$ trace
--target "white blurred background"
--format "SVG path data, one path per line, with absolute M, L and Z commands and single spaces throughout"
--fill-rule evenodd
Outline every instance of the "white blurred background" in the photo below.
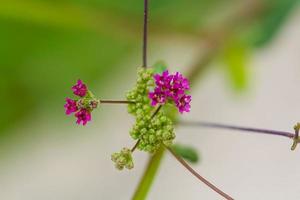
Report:
M 0 173 L 0 200 L 128 200 L 133 193 L 149 157 L 145 152 L 134 152 L 135 168 L 131 170 L 117 171 L 110 160 L 110 154 L 126 146 L 131 146 L 135 143 L 130 139 L 128 132 L 133 122 L 126 112 L 126 107 L 122 105 L 115 106 L 105 105 L 93 113 L 93 122 L 84 128 L 74 124 L 74 119 L 49 116 L 49 110 L 42 109 L 33 113 L 19 126 L 10 131 L 18 136 L 12 137 L 4 150 L 10 152 L 9 156 L 1 158 Z M 293 131 L 293 126 L 299 119 L 300 87 L 300 9 L 295 9 L 281 30 L 270 44 L 255 52 L 250 64 L 250 87 L 248 93 L 240 94 L 229 92 L 221 68 L 216 64 L 208 69 L 204 77 L 193 89 L 192 113 L 182 115 L 183 120 L 200 120 L 287 131 Z M 300 199 L 299 186 L 300 149 L 290 151 L 291 141 L 285 138 L 221 130 L 181 127 L 176 127 L 177 141 L 183 144 L 190 144 L 197 148 L 201 155 L 201 161 L 193 167 L 202 175 L 236 199 L 254 200 L 295 200 Z M 203 199 L 214 200 L 222 198 L 192 176 L 167 152 L 149 195 L 149 200 L 182 199 Z M 151 59 L 158 55 L 168 61 L 171 71 L 182 70 L 196 59 L 198 49 L 193 41 L 177 42 L 173 40 L 163 40 L 158 51 L 152 53 Z M 134 68 L 120 72 L 106 89 L 114 92 L 113 97 L 122 98 L 124 92 L 135 83 Z M 24 132 L 30 132 L 31 137 L 21 138 Z M 133 63 L 129 60 L 127 66 Z M 61 108 L 61 114 L 65 113 Z

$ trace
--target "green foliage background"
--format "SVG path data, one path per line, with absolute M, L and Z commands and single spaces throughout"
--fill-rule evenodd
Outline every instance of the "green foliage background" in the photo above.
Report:
M 0 136 L 5 136 L 6 130 L 15 127 L 19 121 L 24 119 L 37 109 L 41 107 L 49 107 L 60 113 L 65 96 L 69 93 L 70 85 L 80 78 L 88 82 L 91 87 L 105 85 L 106 81 L 116 73 L 121 62 L 130 58 L 140 60 L 140 55 L 143 1 L 138 0 L 19 0 L 0 0 L 0 81 L 1 95 Z M 164 34 L 182 34 L 182 37 L 202 37 L 201 33 L 216 30 L 230 14 L 235 12 L 238 6 L 247 1 L 232 0 L 150 0 L 151 12 L 150 33 L 155 36 L 154 40 Z M 247 81 L 246 58 L 255 48 L 264 46 L 270 41 L 279 29 L 292 9 L 297 4 L 299 0 L 266 0 L 257 2 L 264 3 L 268 8 L 253 22 L 244 26 L 236 31 L 228 45 L 221 54 L 226 58 L 224 64 L 230 66 L 225 68 L 235 88 L 244 88 Z

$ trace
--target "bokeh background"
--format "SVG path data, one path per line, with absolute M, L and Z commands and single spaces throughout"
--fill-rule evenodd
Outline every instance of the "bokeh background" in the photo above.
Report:
M 110 154 L 134 143 L 127 134 L 134 120 L 127 114 L 125 105 L 105 105 L 93 113 L 93 122 L 85 127 L 76 126 L 74 118 L 65 116 L 63 107 L 65 98 L 71 95 L 70 88 L 78 78 L 84 80 L 97 96 L 106 99 L 123 99 L 125 92 L 133 86 L 136 76 L 136 68 L 141 65 L 141 43 L 143 8 L 143 0 L 0 0 L 0 84 L 1 91 L 0 140 L 0 200 L 33 200 L 130 199 L 149 157 L 146 153 L 138 152 L 134 154 L 135 166 L 134 170 L 118 172 L 110 161 Z M 300 53 L 300 11 L 299 0 L 150 0 L 149 65 L 163 60 L 172 71 L 181 71 L 188 75 L 193 68 L 199 68 L 193 80 L 193 100 L 191 113 L 180 116 L 185 120 L 201 120 L 290 131 L 299 118 Z M 202 156 L 200 162 L 194 166 L 200 173 L 237 199 L 299 199 L 300 161 L 299 149 L 294 152 L 289 151 L 292 142 L 284 138 L 246 134 L 228 131 L 183 127 L 176 128 L 177 142 L 194 146 Z M 148 199 L 222 199 L 194 178 L 167 153 Z

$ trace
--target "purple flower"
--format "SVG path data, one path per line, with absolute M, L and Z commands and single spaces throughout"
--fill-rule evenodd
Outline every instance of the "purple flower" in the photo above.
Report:
M 66 98 L 66 105 L 65 103 L 64 107 L 66 110 L 66 114 L 69 115 L 72 113 L 77 111 L 78 110 L 77 103 L 76 101 L 69 98 Z
M 178 88 L 179 86 L 181 90 L 189 90 L 190 88 L 188 78 L 187 80 L 184 76 L 183 78 L 183 75 L 178 72 L 176 72 L 176 73 L 173 77 L 173 85 L 177 85 Z
M 189 82 L 186 78 L 184 78 L 178 71 L 176 74 L 172 76 L 172 78 L 170 86 L 167 92 L 167 93 L 169 97 L 174 99 L 175 100 L 179 98 L 179 96 L 183 95 L 185 92 L 185 91 L 190 89 Z
M 169 74 L 168 70 L 165 71 L 161 74 L 163 75 L 157 74 L 155 74 L 154 77 L 156 85 L 160 87 L 161 90 L 168 90 L 169 86 L 170 88 L 170 83 L 172 79 L 172 75 L 169 75 Z
M 191 100 L 191 96 L 189 95 L 184 95 L 182 96 L 176 100 L 176 105 L 180 113 L 186 112 L 190 112 L 190 108 L 191 108 L 190 104 Z
M 167 99 L 166 100 L 166 96 L 165 92 L 164 92 L 159 88 L 157 88 L 153 91 L 155 92 L 149 92 L 149 97 L 152 101 L 151 104 L 152 106 L 156 106 L 158 104 L 163 104 L 165 103 Z
M 77 124 L 81 124 L 82 121 L 82 125 L 87 125 L 85 124 L 89 121 L 91 121 L 91 115 L 90 111 L 89 111 L 86 109 L 82 109 L 76 113 L 75 116 L 76 118 L 77 116 L 77 120 L 76 122 Z
M 181 74 L 178 72 L 174 73 L 176 74 L 171 74 L 166 70 L 160 75 L 161 74 L 156 74 L 153 76 L 155 81 L 156 86 L 153 92 L 149 92 L 149 97 L 152 101 L 150 105 L 155 106 L 158 104 L 164 104 L 169 100 L 173 101 L 176 105 L 181 113 L 185 111 L 185 112 L 189 112 L 190 108 L 190 106 L 191 96 L 187 95 L 186 95 L 185 91 L 190 89 L 189 81 Z
M 76 82 L 78 83 L 72 87 L 72 89 L 75 95 L 82 97 L 84 97 L 86 95 L 87 91 L 87 87 L 80 79 Z

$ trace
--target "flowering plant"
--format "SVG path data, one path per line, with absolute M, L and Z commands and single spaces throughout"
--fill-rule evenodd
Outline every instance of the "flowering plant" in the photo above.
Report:
M 68 98 L 66 98 L 66 104 L 64 105 L 66 112 L 67 116 L 75 112 L 75 116 L 77 119 L 76 123 L 79 124 L 85 125 L 88 123 L 87 122 L 91 121 L 91 112 L 96 108 L 97 108 L 99 102 L 94 96 L 88 89 L 86 85 L 79 79 L 77 82 L 77 84 L 72 87 L 72 88 L 74 95 L 78 96 L 80 98 L 76 100 L 75 100 Z
M 77 119 L 76 123 L 85 125 L 92 119 L 91 114 L 93 110 L 97 108 L 99 104 L 106 103 L 122 103 L 128 105 L 128 112 L 135 118 L 135 122 L 132 128 L 129 132 L 132 139 L 136 141 L 135 145 L 131 148 L 124 147 L 121 151 L 112 154 L 111 159 L 114 163 L 116 168 L 120 170 L 127 169 L 132 169 L 134 165 L 132 153 L 137 149 L 143 151 L 151 153 L 152 157 L 137 189 L 133 199 L 137 200 L 141 200 L 145 199 L 150 187 L 155 173 L 160 163 L 165 148 L 192 174 L 206 185 L 226 199 L 232 200 L 233 198 L 219 189 L 195 171 L 185 160 L 193 161 L 197 159 L 197 155 L 193 149 L 189 147 L 187 148 L 173 144 L 176 136 L 174 127 L 175 123 L 184 126 L 190 126 L 218 128 L 242 131 L 281 136 L 292 139 L 293 141 L 292 150 L 294 150 L 300 141 L 299 133 L 300 127 L 299 122 L 294 128 L 295 133 L 263 129 L 251 128 L 207 122 L 181 122 L 175 121 L 174 113 L 169 111 L 170 107 L 176 109 L 176 113 L 190 112 L 192 97 L 187 93 L 190 89 L 190 80 L 196 75 L 190 74 L 188 79 L 178 72 L 171 75 L 167 69 L 159 73 L 154 73 L 153 68 L 147 67 L 147 39 L 148 5 L 148 0 L 144 0 L 145 4 L 144 17 L 143 58 L 143 67 L 138 69 L 136 85 L 126 95 L 126 100 L 107 100 L 97 99 L 84 83 L 80 79 L 72 88 L 73 92 L 77 99 L 66 98 L 65 111 L 67 115 L 74 114 Z

